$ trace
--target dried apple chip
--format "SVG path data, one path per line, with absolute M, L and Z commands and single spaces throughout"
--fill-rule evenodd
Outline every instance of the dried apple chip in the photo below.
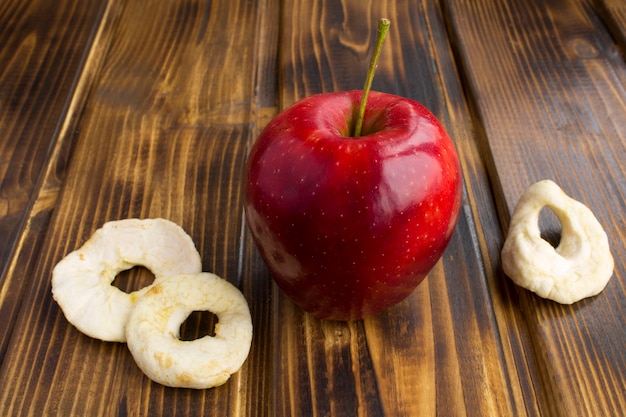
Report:
M 540 296 L 564 304 L 571 304 L 584 298 L 596 295 L 604 289 L 613 273 L 614 261 L 610 251 L 607 235 L 590 209 L 583 204 L 567 196 L 558 185 L 548 179 L 534 184 L 527 189 L 518 202 L 512 215 L 508 233 L 501 254 L 502 266 L 505 273 L 518 285 L 536 293 Z M 562 228 L 560 242 L 556 248 L 542 238 L 538 223 L 540 212 L 545 207 L 551 209 L 560 221 Z

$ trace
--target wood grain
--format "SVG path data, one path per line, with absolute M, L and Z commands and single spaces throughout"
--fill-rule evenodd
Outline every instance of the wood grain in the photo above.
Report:
M 612 416 L 626 407 L 626 356 L 624 252 L 626 101 L 622 3 L 614 0 L 452 0 L 314 1 L 278 0 L 38 0 L 26 3 L 11 0 L 0 3 L 0 188 L 0 416 L 94 415 L 207 416 L 532 416 Z M 252 241 L 242 214 L 242 182 L 246 155 L 259 132 L 278 111 L 309 94 L 361 88 L 380 16 L 392 22 L 373 88 L 419 100 L 437 114 L 455 142 L 463 169 L 465 205 L 448 251 L 426 279 L 407 300 L 369 319 L 349 323 L 321 321 L 302 312 L 276 288 Z M 217 273 L 239 287 L 249 301 L 254 327 L 253 344 L 246 364 L 223 386 L 208 390 L 171 389 L 152 382 L 138 369 L 124 344 L 106 343 L 84 336 L 69 324 L 50 294 L 50 275 L 55 263 L 86 240 L 105 221 L 130 217 L 168 217 L 190 233 L 202 256 L 204 270 Z M 551 303 L 515 286 L 500 270 L 500 250 L 514 203 L 528 184 L 546 177 L 555 179 L 569 194 L 591 206 L 608 232 L 616 261 L 616 272 L 603 294 L 568 307 Z M 153 276 L 140 266 L 120 274 L 113 284 L 128 291 L 150 282 Z M 209 315 L 194 315 L 182 325 L 186 339 L 210 332 L 215 320 Z M 545 233 L 558 240 L 559 222 L 550 217 L 541 219 Z
M 604 21 L 617 41 L 618 45 L 624 57 L 626 57 L 626 5 L 623 1 L 617 0 L 597 0 L 595 3 L 598 11 L 602 16 Z

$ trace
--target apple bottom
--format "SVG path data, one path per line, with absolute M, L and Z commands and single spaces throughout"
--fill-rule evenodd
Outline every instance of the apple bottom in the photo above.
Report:
M 268 268 L 273 280 L 286 296 L 305 311 L 321 319 L 348 321 L 357 320 L 373 315 L 402 301 L 420 284 L 438 261 L 448 245 L 453 229 L 449 227 L 442 239 L 426 240 L 416 239 L 407 247 L 404 241 L 393 237 L 393 231 L 377 239 L 374 234 L 370 238 L 377 248 L 379 240 L 386 242 L 386 251 L 370 250 L 360 245 L 342 246 L 338 241 L 319 247 L 299 246 L 297 237 L 308 238 L 302 227 L 297 228 L 300 232 L 292 234 L 295 244 L 285 244 L 289 239 L 281 241 L 271 232 L 269 226 L 255 209 L 247 210 L 248 220 L 260 254 Z
M 275 216 L 264 216 L 252 206 L 248 206 L 246 212 L 247 221 L 258 250 L 274 281 L 286 296 L 305 311 L 321 319 L 338 320 L 358 320 L 375 314 L 405 299 L 425 278 L 441 257 L 451 238 L 458 213 L 458 206 L 454 206 L 452 219 L 448 221 L 433 215 L 431 210 L 427 210 L 430 216 L 420 215 L 421 208 L 415 208 L 368 229 L 367 222 L 353 218 L 352 222 L 331 221 L 328 215 L 323 216 L 327 222 L 322 225 L 320 219 L 312 215 L 300 219 L 296 216 L 289 217 L 286 213 Z M 356 239 L 357 233 L 367 230 L 367 239 Z M 429 234 L 420 234 L 421 227 L 432 232 Z M 302 242 L 319 242 L 323 243 L 307 245 Z
M 295 284 L 290 280 L 281 279 L 280 276 L 272 275 L 273 279 L 281 290 L 297 305 L 305 311 L 321 319 L 342 321 L 359 320 L 376 314 L 406 299 L 413 291 L 426 277 L 428 272 L 405 276 L 397 277 L 397 284 L 393 285 L 381 282 L 355 290 L 354 285 L 344 286 L 340 284 L 330 288 L 325 282 L 316 283 L 314 278 L 311 283 L 299 283 Z M 359 279 L 345 277 L 346 281 L 354 281 Z M 346 311 L 346 305 L 351 307 Z

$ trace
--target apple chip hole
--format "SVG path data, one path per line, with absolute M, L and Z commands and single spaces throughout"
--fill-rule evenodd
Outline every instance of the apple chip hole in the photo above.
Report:
M 562 224 L 552 209 L 546 206 L 541 209 L 539 216 L 539 227 L 541 234 L 541 238 L 549 243 L 556 248 L 560 244 L 562 229 Z
M 207 336 L 215 337 L 215 325 L 217 324 L 218 320 L 217 316 L 213 313 L 209 311 L 192 311 L 181 325 L 179 333 L 180 335 L 180 340 L 185 341 L 192 341 Z
M 150 270 L 142 266 L 136 266 L 132 268 L 121 272 L 114 278 L 111 284 L 127 294 L 141 289 L 153 283 L 155 277 Z

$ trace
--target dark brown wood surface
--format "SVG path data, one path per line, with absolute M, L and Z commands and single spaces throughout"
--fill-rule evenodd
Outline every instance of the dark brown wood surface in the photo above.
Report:
M 231 416 L 614 416 L 626 408 L 626 279 L 624 270 L 626 209 L 626 46 L 623 2 L 607 0 L 503 0 L 379 1 L 109 0 L 4 0 L 0 5 L 0 415 Z M 280 109 L 310 94 L 361 88 L 379 16 L 393 21 L 374 83 L 374 89 L 410 97 L 425 104 L 438 116 L 456 143 L 464 174 L 464 206 L 457 229 L 443 259 L 408 299 L 374 317 L 350 323 L 321 321 L 300 311 L 274 286 L 246 228 L 242 207 L 242 180 L 247 153 L 260 130 Z M 191 236 L 202 255 L 203 267 L 239 286 L 249 303 L 255 329 L 251 352 L 242 369 L 223 386 L 207 390 L 172 389 L 150 381 L 135 364 L 125 345 L 89 339 L 69 324 L 50 293 L 52 267 L 107 221 L 131 217 L 165 217 L 180 224 Z M 542 299 L 514 285 L 501 271 L 499 256 L 512 209 L 525 187 L 544 177 L 555 180 L 569 194 L 589 206 L 606 229 L 616 262 L 614 275 L 602 294 L 567 307 Z M 151 281 L 147 270 L 136 268 L 116 278 L 115 284 L 128 291 Z M 186 322 L 191 337 L 204 331 L 206 316 Z M 541 219 L 546 233 L 558 236 L 558 221 Z

